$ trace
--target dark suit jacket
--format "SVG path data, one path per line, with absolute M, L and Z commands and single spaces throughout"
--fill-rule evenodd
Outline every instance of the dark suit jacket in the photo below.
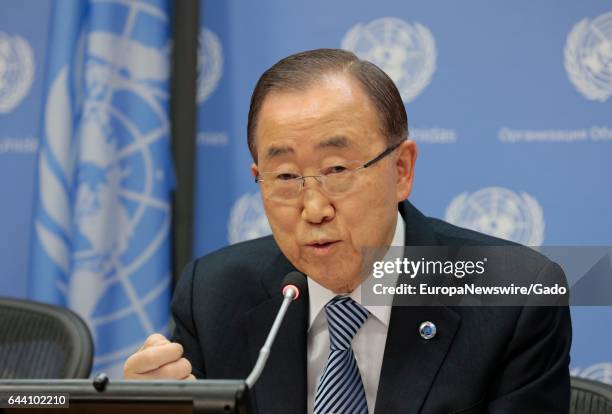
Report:
M 375 410 L 377 414 L 398 413 L 567 413 L 569 405 L 569 352 L 571 340 L 571 324 L 567 307 L 459 307 L 437 306 L 407 307 L 397 306 L 392 309 Z M 280 285 L 285 274 L 295 269 L 281 252 L 272 237 L 265 237 L 225 248 L 196 260 L 187 266 L 175 291 L 172 308 L 176 326 L 172 339 L 184 345 L 185 355 L 192 363 L 194 375 L 199 378 L 246 378 L 253 366 L 282 300 Z M 306 297 L 295 302 L 289 309 L 262 375 L 251 393 L 252 404 L 259 414 L 306 413 L 307 384 L 306 347 L 308 315 L 308 301 Z M 502 241 L 424 216 L 407 201 L 398 206 L 406 224 L 406 245 L 498 245 Z M 513 272 L 538 276 L 563 273 L 559 266 L 525 247 L 510 261 Z M 438 332 L 433 340 L 423 340 L 417 332 L 422 321 L 434 321 Z

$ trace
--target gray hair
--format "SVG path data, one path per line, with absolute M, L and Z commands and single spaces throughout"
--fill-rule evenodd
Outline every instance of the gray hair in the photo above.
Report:
M 247 141 L 253 160 L 257 163 L 257 155 L 255 139 L 255 131 L 257 124 L 257 119 L 265 97 L 271 92 L 280 91 L 303 90 L 325 75 L 332 73 L 347 73 L 357 80 L 378 112 L 382 132 L 389 146 L 408 137 L 408 121 L 404 105 L 399 92 L 390 77 L 378 67 L 372 63 L 358 58 L 355 54 L 341 49 L 316 49 L 295 54 L 282 59 L 262 74 L 255 87 L 251 99 L 248 117 L 247 134 Z

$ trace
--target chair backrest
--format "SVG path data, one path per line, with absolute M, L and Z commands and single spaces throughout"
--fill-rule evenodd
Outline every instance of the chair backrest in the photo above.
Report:
M 81 318 L 71 311 L 67 309 L 31 301 L 5 298 L 0 298 L 0 378 L 5 379 L 83 378 L 88 378 L 91 369 L 93 350 L 92 338 L 88 328 Z
M 612 414 L 612 386 L 601 382 L 575 377 L 571 377 L 571 401 L 570 414 Z

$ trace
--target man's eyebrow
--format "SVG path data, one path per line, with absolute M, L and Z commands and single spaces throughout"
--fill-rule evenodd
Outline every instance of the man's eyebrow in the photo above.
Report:
M 331 148 L 345 148 L 350 146 L 350 142 L 346 137 L 342 136 L 335 136 L 326 139 L 322 141 L 315 145 L 315 149 Z M 282 155 L 295 153 L 294 149 L 290 146 L 285 145 L 283 146 L 272 146 L 267 149 L 266 154 L 266 159 L 269 160 Z
M 294 151 L 292 147 L 288 146 L 272 146 L 267 149 L 266 154 L 266 159 L 271 159 L 281 155 L 292 153 L 294 153 Z
M 349 141 L 346 137 L 342 136 L 335 136 L 326 139 L 318 143 L 315 147 L 315 149 L 319 149 L 332 147 L 335 148 L 345 148 L 350 145 Z

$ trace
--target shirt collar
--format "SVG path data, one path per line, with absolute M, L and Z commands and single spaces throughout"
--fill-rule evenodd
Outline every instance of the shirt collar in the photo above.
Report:
M 321 285 L 315 281 L 308 277 L 307 280 L 309 292 L 309 330 L 326 304 L 337 295 L 337 294 Z M 364 306 L 371 314 L 388 327 L 390 316 L 392 295 L 385 295 L 389 300 L 389 304 L 383 306 L 377 305 L 363 305 L 361 295 L 361 284 L 355 290 L 348 295 L 354 300 Z M 405 224 L 403 219 L 398 212 L 394 237 L 391 244 L 393 246 L 404 246 L 405 242 Z

